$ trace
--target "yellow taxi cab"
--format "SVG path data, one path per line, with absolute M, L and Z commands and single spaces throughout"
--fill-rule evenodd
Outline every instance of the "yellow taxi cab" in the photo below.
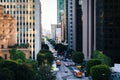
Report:
M 57 60 L 56 63 L 57 66 L 60 66 L 61 65 L 61 61 L 59 60 Z
M 74 70 L 74 75 L 77 77 L 82 77 L 82 72 L 81 72 L 78 70 Z

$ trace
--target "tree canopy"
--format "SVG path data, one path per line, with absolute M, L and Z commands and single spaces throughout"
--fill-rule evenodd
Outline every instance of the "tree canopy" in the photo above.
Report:
M 2 60 L 0 62 L 0 80 L 2 79 L 3 80 L 34 80 L 35 79 L 35 75 L 31 67 L 30 67 L 26 64 L 20 64 L 14 61 Z
M 23 51 L 19 50 L 18 50 L 15 48 L 14 48 L 9 51 L 10 53 L 10 58 L 14 60 L 22 59 L 20 60 L 25 61 L 26 57 L 25 58 L 25 53 Z
M 37 55 L 37 60 L 39 65 L 46 64 L 50 64 L 51 65 L 54 59 L 54 58 L 51 51 L 47 50 L 41 50 Z
M 82 63 L 84 58 L 84 54 L 81 52 L 78 51 L 74 52 L 72 56 L 72 60 L 76 63 L 81 64 Z
M 103 63 L 101 64 L 111 65 L 111 61 L 110 57 L 109 57 L 101 52 L 97 50 L 95 50 L 92 57 L 93 59 L 97 59 L 101 61 Z
M 59 43 L 60 44 L 56 44 L 55 46 L 55 50 L 59 51 L 58 52 L 58 55 L 64 55 L 64 51 L 67 50 L 67 46 L 64 45 Z
M 40 64 L 39 70 L 40 80 L 55 80 L 55 75 L 53 75 L 53 73 L 51 71 L 51 66 L 49 65 L 42 64 L 41 66 Z
M 97 59 L 92 59 L 88 61 L 87 62 L 85 68 L 87 72 L 88 76 L 90 73 L 91 66 L 92 68 L 93 66 L 101 64 L 101 61 Z
M 110 66 L 105 65 L 101 64 L 103 65 L 99 65 L 93 66 L 90 70 L 90 74 L 92 78 L 92 80 L 111 80 L 111 71 L 109 67 Z
M 43 43 L 42 44 L 42 50 L 49 50 L 49 46 L 47 44 Z

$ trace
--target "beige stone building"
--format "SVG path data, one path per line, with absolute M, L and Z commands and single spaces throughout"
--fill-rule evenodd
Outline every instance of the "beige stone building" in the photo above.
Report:
M 0 0 L 0 4 L 4 5 L 4 9 L 5 7 L 4 13 L 13 15 L 13 17 L 14 15 L 17 21 L 16 20 L 17 29 L 16 27 L 17 32 L 17 36 L 16 41 L 18 45 L 25 44 L 29 43 L 30 47 L 29 45 L 31 56 L 32 59 L 36 59 L 37 57 L 38 52 L 41 50 L 41 5 L 40 1 L 42 0 Z
M 17 31 L 16 30 L 16 21 L 15 17 L 11 16 L 13 15 L 8 14 L 4 14 L 4 9 L 3 5 L 0 5 L 0 56 L 6 59 L 9 59 L 10 55 L 9 54 L 9 50 L 10 50 L 9 46 L 13 46 L 17 43 L 16 40 L 17 37 L 16 36 Z M 28 49 L 18 49 L 21 50 L 25 53 L 27 58 L 31 57 L 30 56 L 30 50 Z
M 12 16 L 9 14 L 5 14 L 3 13 L 4 9 L 3 11 L 3 7 L 4 6 L 0 5 L 0 48 L 8 48 L 8 46 L 14 46 L 12 45 L 16 44 L 16 19 Z

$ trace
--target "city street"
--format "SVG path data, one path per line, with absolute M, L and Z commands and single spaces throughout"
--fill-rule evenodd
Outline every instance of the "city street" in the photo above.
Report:
M 78 78 L 74 76 L 73 72 L 68 68 L 71 66 L 67 67 L 64 65 L 66 63 L 64 61 L 60 61 L 62 62 L 60 68 L 59 66 L 59 71 L 57 71 L 56 76 L 57 77 L 56 80 L 88 80 L 88 78 L 84 77 L 84 73 L 83 76 L 82 78 Z M 67 71 L 67 72 L 66 73 L 66 71 Z
M 56 80 L 90 80 L 84 76 L 84 73 L 82 78 L 78 78 L 74 76 L 73 71 L 69 68 L 73 66 L 70 66 L 66 67 L 65 64 L 67 63 L 71 64 L 69 63 L 73 63 L 70 61 L 62 61 L 61 59 L 61 66 L 56 67 L 56 61 L 53 62 L 53 65 L 56 76 Z M 50 51 L 53 52 L 53 56 L 57 56 L 55 55 L 57 54 L 54 48 L 46 39 L 45 37 L 45 42 L 49 47 Z

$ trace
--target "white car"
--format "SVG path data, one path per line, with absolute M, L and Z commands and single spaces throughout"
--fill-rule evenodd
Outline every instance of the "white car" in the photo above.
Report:
M 69 67 L 69 64 L 68 63 L 64 63 L 65 66 L 68 67 Z

